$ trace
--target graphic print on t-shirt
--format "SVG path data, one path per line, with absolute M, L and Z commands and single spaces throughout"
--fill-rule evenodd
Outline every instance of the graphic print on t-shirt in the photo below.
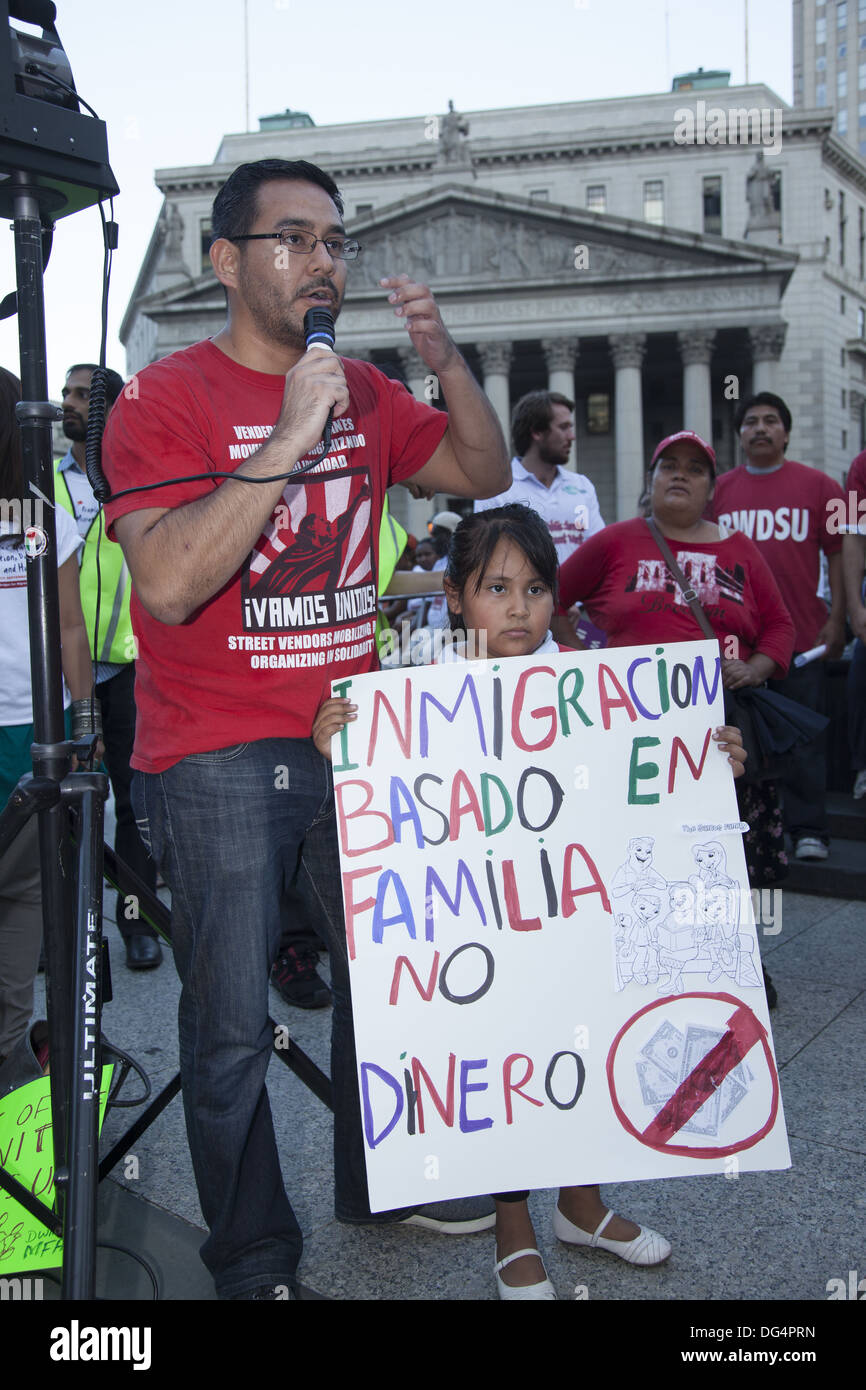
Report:
M 377 598 L 371 543 L 372 494 L 366 469 L 343 468 L 338 476 L 323 476 L 315 469 L 311 480 L 287 485 L 267 527 L 256 544 L 242 578 L 243 627 L 246 631 L 265 632 L 327 628 L 375 615 Z
M 742 565 L 736 564 L 730 571 L 719 564 L 716 556 L 699 552 L 680 552 L 676 558 L 685 579 L 703 606 L 712 606 L 723 600 L 743 604 L 745 574 Z M 648 592 L 665 593 L 673 597 L 676 604 L 683 604 L 687 602 L 682 593 L 680 587 L 661 556 L 638 560 L 638 571 L 632 575 L 625 587 L 625 592 Z

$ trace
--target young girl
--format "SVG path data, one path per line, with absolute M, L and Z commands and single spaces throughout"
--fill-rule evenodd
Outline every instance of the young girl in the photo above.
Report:
M 497 659 L 570 650 L 553 641 L 549 627 L 556 599 L 557 557 L 548 529 L 537 513 L 522 504 L 511 504 L 466 517 L 453 534 L 444 583 L 453 632 L 473 633 L 473 642 L 459 641 L 443 650 L 440 661 L 461 660 L 479 655 Z M 655 1265 L 667 1259 L 671 1247 L 663 1237 L 606 1210 L 597 1185 L 561 1188 L 554 1214 L 554 1233 L 562 1243 L 603 1248 L 634 1264 Z M 500 1298 L 509 1300 L 554 1299 L 556 1295 L 540 1257 L 528 1209 L 528 1192 L 496 1194 L 496 1280 Z M 330 757 L 330 738 L 355 716 L 356 707 L 348 699 L 324 701 L 312 730 L 318 750 Z M 746 757 L 737 730 L 725 725 L 713 735 L 737 776 Z

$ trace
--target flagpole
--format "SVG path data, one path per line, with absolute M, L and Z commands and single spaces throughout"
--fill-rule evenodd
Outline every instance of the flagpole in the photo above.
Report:
M 244 0 L 244 62 L 245 84 L 245 132 L 249 133 L 250 127 L 249 74 L 249 39 L 248 16 L 248 0 Z

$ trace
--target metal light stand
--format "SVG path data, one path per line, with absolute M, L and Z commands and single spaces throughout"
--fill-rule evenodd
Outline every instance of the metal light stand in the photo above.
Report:
M 99 1050 L 103 811 L 109 785 L 105 773 L 69 772 L 74 745 L 65 739 L 60 653 L 60 632 L 51 429 L 57 410 L 48 401 L 43 292 L 42 237 L 58 196 L 18 171 L 10 175 L 13 205 L 22 389 L 22 400 L 16 410 L 21 427 L 22 462 L 26 496 L 43 499 L 42 527 L 31 528 L 26 538 L 31 665 L 34 715 L 33 776 L 15 791 L 0 827 L 0 854 L 28 816 L 38 811 L 39 826 L 56 1198 L 64 1238 L 63 1298 L 93 1298 L 96 1230 L 96 1179 L 101 1066 Z M 68 807 L 78 816 L 77 872 L 73 872 Z M 73 883 L 78 882 L 76 907 L 73 911 Z

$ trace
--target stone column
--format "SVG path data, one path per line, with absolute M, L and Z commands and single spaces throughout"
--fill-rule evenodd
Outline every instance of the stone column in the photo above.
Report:
M 638 501 L 643 489 L 647 462 L 644 456 L 642 399 L 642 364 L 646 348 L 646 334 L 613 334 L 608 339 L 615 370 L 615 405 L 614 414 L 616 473 L 617 520 L 629 520 L 637 514 Z
M 562 394 L 571 400 L 575 399 L 575 366 L 579 351 L 579 339 L 575 337 L 562 337 L 551 339 L 542 339 L 541 343 L 548 371 L 548 390 Z M 573 443 L 566 466 L 573 471 L 576 471 L 576 449 Z
M 478 344 L 477 349 L 483 370 L 483 388 L 495 411 L 501 425 L 507 446 L 510 451 L 510 406 L 509 373 L 513 352 L 511 342 L 488 342 Z
M 413 499 L 404 486 L 400 486 L 391 493 L 393 513 L 410 532 L 420 539 L 426 532 L 427 522 L 441 507 L 435 499 Z M 425 388 L 426 379 L 433 375 L 412 345 L 398 348 L 397 352 L 408 387 L 417 400 L 426 401 Z M 403 511 L 402 499 L 405 499 L 405 513 L 401 515 Z
M 683 406 L 682 427 L 697 433 L 708 442 L 712 444 L 712 410 L 710 364 L 716 334 L 713 330 L 690 329 L 677 333 L 679 349 L 684 368 L 683 379 Z
M 752 390 L 754 394 L 763 391 L 777 392 L 777 366 L 784 346 L 787 324 L 782 322 L 776 324 L 762 325 L 750 328 L 749 333 L 753 364 Z

